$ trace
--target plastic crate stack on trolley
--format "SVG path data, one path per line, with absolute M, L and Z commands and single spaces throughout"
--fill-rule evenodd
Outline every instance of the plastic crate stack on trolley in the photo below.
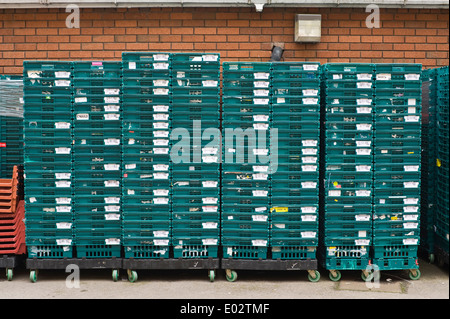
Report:
M 72 137 L 73 62 L 35 61 L 25 61 L 23 74 L 24 86 L 24 172 L 26 241 L 29 258 L 55 258 L 72 257 L 74 244 L 73 204 Z
M 420 203 L 421 175 L 420 171 L 421 159 L 421 107 L 422 101 L 421 64 L 375 64 L 375 76 L 375 124 L 374 157 L 375 168 L 374 175 L 374 211 L 373 234 L 373 259 L 374 269 L 380 270 L 403 269 L 409 269 L 411 279 L 418 279 L 420 275 L 417 254 L 420 237 Z
M 277 139 L 271 146 L 271 158 L 278 164 L 272 166 L 271 177 L 272 182 L 271 191 L 271 224 L 270 231 L 272 259 L 295 259 L 302 260 L 309 259 L 316 260 L 319 230 L 319 154 L 320 120 L 320 64 L 312 62 L 273 62 L 271 82 L 273 95 L 272 128 L 278 130 Z M 311 281 L 319 280 L 318 272 L 309 274 Z
M 436 161 L 437 169 L 437 184 L 435 218 L 436 240 L 435 245 L 439 264 L 449 264 L 449 66 L 436 69 L 436 100 L 437 104 L 436 108 L 437 132 L 437 157 Z
M 74 69 L 74 102 L 73 131 L 74 145 L 73 149 L 74 157 L 74 194 L 73 203 L 75 218 L 75 228 L 76 254 L 78 258 L 108 258 L 121 256 L 121 66 L 120 62 L 81 61 L 73 63 Z
M 139 53 L 126 52 L 122 54 L 123 74 L 123 189 L 122 195 L 123 205 L 123 236 L 124 258 L 141 260 L 169 258 L 172 232 L 171 223 L 171 179 L 172 165 L 170 159 L 170 139 L 172 100 L 171 79 L 172 54 L 166 53 Z M 129 270 L 129 278 L 132 282 L 137 279 L 137 273 Z
M 220 241 L 220 156 L 221 152 L 220 129 L 220 55 L 216 53 L 174 53 L 172 64 L 172 90 L 173 94 L 172 117 L 172 239 L 174 258 L 217 258 Z M 214 277 L 214 272 L 209 274 Z
M 370 248 L 372 237 L 372 209 L 373 133 L 374 89 L 373 81 L 374 66 L 370 64 L 331 64 L 323 65 L 323 78 L 325 98 L 324 105 L 325 118 L 324 147 L 324 207 L 322 219 L 323 226 L 321 230 L 324 267 L 330 271 L 329 278 L 335 281 L 341 278 L 340 270 L 362 270 L 362 279 L 369 280 Z
M 23 164 L 23 81 L 22 76 L 0 75 L 0 161 L 0 178 L 11 178 L 14 166 Z

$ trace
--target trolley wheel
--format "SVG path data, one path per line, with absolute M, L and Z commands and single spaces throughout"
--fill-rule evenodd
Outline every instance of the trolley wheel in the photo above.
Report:
M 330 280 L 337 282 L 338 281 L 341 279 L 341 272 L 338 270 L 332 270 L 334 271 L 330 271 L 329 276 Z
M 34 283 L 37 281 L 37 270 L 30 270 L 30 280 L 33 284 Z
M 418 269 L 411 269 L 409 273 L 409 275 L 410 279 L 414 280 L 418 280 L 420 278 L 421 274 L 420 270 Z
M 115 269 L 114 269 L 112 271 L 112 278 L 114 282 L 117 282 L 119 277 L 119 270 Z
M 314 282 L 318 282 L 320 279 L 320 275 L 319 271 L 315 270 L 311 271 L 308 271 L 308 277 L 309 281 Z
M 226 272 L 226 279 L 230 282 L 232 282 L 236 281 L 237 277 L 238 277 L 237 272 L 233 270 L 227 269 Z
M 215 278 L 215 270 L 209 270 L 209 276 L 210 282 L 214 282 Z
M 138 276 L 137 272 L 129 269 L 127 270 L 128 276 L 128 278 L 129 282 L 133 283 L 133 282 L 137 281 L 138 277 Z
M 13 277 L 13 269 L 9 268 L 10 269 L 6 269 L 6 276 L 8 281 L 11 281 Z
M 361 273 L 361 277 L 363 281 L 367 282 L 371 281 L 374 277 L 374 273 L 372 272 L 367 272 L 367 275 L 365 271 L 362 271 Z

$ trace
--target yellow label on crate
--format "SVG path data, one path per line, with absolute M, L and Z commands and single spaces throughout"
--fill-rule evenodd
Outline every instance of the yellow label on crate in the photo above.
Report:
M 398 220 L 398 217 L 397 216 L 393 216 L 392 215 L 391 220 Z
M 437 167 L 441 167 L 441 163 L 440 159 L 436 159 L 436 165 Z
M 339 185 L 338 182 L 334 181 L 336 182 L 333 182 L 334 187 L 335 186 L 338 186 Z
M 288 212 L 288 207 L 272 207 L 270 211 L 272 212 L 275 211 L 277 213 L 281 213 Z
M 414 154 L 414 152 L 409 152 L 406 154 Z

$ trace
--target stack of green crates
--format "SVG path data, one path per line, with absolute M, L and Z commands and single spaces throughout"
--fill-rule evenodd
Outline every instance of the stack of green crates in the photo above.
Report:
M 123 218 L 122 235 L 125 258 L 169 258 L 172 231 L 171 226 L 171 179 L 170 138 L 172 101 L 171 80 L 172 54 L 167 53 L 137 52 L 124 52 L 122 56 L 123 84 L 123 180 L 122 200 Z
M 315 259 L 318 244 L 319 206 L 319 148 L 320 126 L 320 64 L 312 62 L 273 62 L 272 66 L 271 87 L 273 98 L 272 123 L 271 130 L 274 134 L 277 129 L 277 137 L 271 144 L 272 169 L 271 174 L 271 212 L 270 227 L 271 251 L 273 259 Z
M 73 83 L 74 87 L 73 119 L 74 189 L 73 208 L 74 206 L 76 254 L 78 258 L 97 258 L 120 257 L 121 251 L 121 86 L 121 62 L 114 62 L 79 61 L 73 63 L 74 69 Z
M 420 236 L 420 189 L 421 175 L 420 171 L 421 159 L 421 64 L 375 64 L 375 77 L 375 124 L 374 157 L 375 168 L 374 175 L 374 211 L 373 234 L 373 262 L 380 270 L 389 269 L 418 269 L 417 252 Z M 411 276 L 421 274 L 415 271 Z
M 0 178 L 11 178 L 14 165 L 21 165 L 23 162 L 23 104 L 22 100 L 23 96 L 23 83 L 22 76 L 14 76 L 0 75 L 0 161 Z
M 270 227 L 270 132 L 272 113 L 272 98 L 270 90 L 270 85 L 272 66 L 271 62 L 223 62 L 223 111 L 222 130 L 223 134 L 222 193 L 221 239 L 223 250 L 223 258 L 266 259 L 268 254 Z
M 437 69 L 436 74 L 437 130 L 437 171 L 436 214 L 435 224 L 436 234 L 436 244 L 441 251 L 441 255 L 446 256 L 446 262 L 448 266 L 449 240 L 449 66 Z
M 323 65 L 323 78 L 325 98 L 324 105 L 325 118 L 324 147 L 325 166 L 324 171 L 324 198 L 323 227 L 322 234 L 323 240 L 324 268 L 337 271 L 334 274 L 330 272 L 330 278 L 337 281 L 340 277 L 340 270 L 365 270 L 369 263 L 369 255 L 372 236 L 372 208 L 373 134 L 374 88 L 373 82 L 374 66 L 370 64 L 343 63 L 337 64 L 332 63 Z
M 29 258 L 55 258 L 72 257 L 74 241 L 73 230 L 73 207 L 72 134 L 73 62 L 24 61 L 23 79 L 24 83 L 24 172 L 26 241 Z
M 173 97 L 172 112 L 172 229 L 173 254 L 174 258 L 218 258 L 218 252 L 220 232 L 220 205 L 219 196 L 221 143 L 220 138 L 220 55 L 216 53 L 174 53 L 172 60 L 172 93 Z

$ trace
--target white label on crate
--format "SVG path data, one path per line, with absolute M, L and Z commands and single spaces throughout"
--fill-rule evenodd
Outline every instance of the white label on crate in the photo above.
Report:
M 317 207 L 311 206 L 307 206 L 305 207 L 301 207 L 302 214 L 303 213 L 316 213 L 317 209 Z
M 416 107 L 408 107 L 408 113 L 416 113 Z
M 120 202 L 120 197 L 105 197 L 104 200 L 106 204 L 119 204 Z
M 417 198 L 404 198 L 403 200 L 404 204 L 411 204 L 415 205 L 418 204 L 419 199 Z
M 71 173 L 55 173 L 55 178 L 58 179 L 70 179 L 71 177 Z
M 169 244 L 169 240 L 163 239 L 165 240 L 161 239 L 156 239 L 153 241 L 154 245 L 159 246 L 168 246 Z
M 71 81 L 69 80 L 55 80 L 55 86 L 60 87 L 67 87 L 71 85 Z
M 391 80 L 391 74 L 387 73 L 381 73 L 376 75 L 376 80 Z
M 154 69 L 168 69 L 169 67 L 169 63 L 165 63 L 157 62 L 159 63 L 154 63 L 153 65 Z
M 268 174 L 260 173 L 256 173 L 258 174 L 252 174 L 253 181 L 254 180 L 267 180 L 268 178 Z
M 105 145 L 120 145 L 120 139 L 118 138 L 106 138 L 104 139 Z
M 261 98 L 254 98 L 253 100 L 254 104 L 259 105 L 265 105 L 269 104 L 269 99 Z
M 252 168 L 254 172 L 268 172 L 269 167 L 268 166 L 254 165 L 253 164 Z
M 341 196 L 341 191 L 339 190 L 329 190 L 328 195 L 329 196 L 335 197 L 336 196 Z
M 202 223 L 203 230 L 204 229 L 217 229 L 218 227 L 218 223 L 216 222 L 206 222 Z
M 202 148 L 202 154 L 210 155 L 214 155 L 218 153 L 218 148 L 216 147 L 206 147 Z
M 371 191 L 369 190 L 356 190 L 356 196 L 361 197 L 369 197 L 371 195 Z
M 318 65 L 316 64 L 304 64 L 303 66 L 303 70 L 308 71 L 317 71 L 318 69 Z
M 357 88 L 363 88 L 361 89 L 371 88 L 372 86 L 372 82 L 357 82 Z
M 56 198 L 56 203 L 59 204 L 70 204 L 72 199 L 67 197 L 62 197 L 60 198 Z M 32 202 L 31 199 L 30 197 L 30 202 Z
M 154 88 L 153 91 L 154 94 L 157 95 L 168 95 L 169 93 L 169 89 L 163 88 Z
M 58 222 L 60 223 L 56 223 L 56 228 L 59 229 L 71 229 L 72 225 L 72 223 L 64 222 Z
M 417 103 L 416 99 L 412 98 L 409 98 L 407 104 L 408 102 L 409 107 L 411 105 L 416 105 L 416 101 Z M 408 109 L 409 111 L 409 108 Z
M 367 231 L 358 231 L 358 237 L 367 237 Z
M 204 204 L 217 204 L 218 200 L 218 198 L 210 197 L 204 197 L 206 198 L 202 198 L 203 205 Z
M 130 195 L 135 195 L 135 191 L 133 190 L 127 190 L 127 194 Z
M 105 205 L 105 211 L 108 212 L 119 212 L 121 207 L 122 206 L 116 205 Z
M 207 81 L 202 81 L 202 86 L 205 87 L 217 87 L 218 85 L 218 81 L 212 80 L 205 80 Z
M 157 190 L 153 190 L 153 194 L 156 196 L 168 196 L 169 194 L 169 190 L 165 189 L 155 189 Z
M 275 226 L 277 228 L 284 229 L 285 228 L 285 224 L 273 224 L 273 226 Z
M 268 216 L 264 215 L 252 215 L 252 220 L 258 222 L 266 222 L 268 218 Z
M 136 62 L 129 62 L 128 64 L 128 68 L 132 70 L 135 69 L 136 69 Z
M 105 244 L 108 245 L 120 245 L 120 239 L 118 238 L 108 238 L 106 239 L 105 240 Z
M 56 212 L 62 212 L 60 213 L 67 212 L 71 212 L 72 208 L 71 206 L 56 206 Z
M 403 244 L 406 245 L 417 245 L 418 243 L 418 239 L 412 238 L 406 238 L 408 239 L 403 239 Z
M 365 124 L 356 124 L 357 128 L 357 130 L 371 130 L 372 126 L 373 125 L 369 124 L 363 123 Z
M 302 221 L 307 222 L 315 222 L 317 220 L 317 216 L 315 215 L 302 215 L 301 218 Z
M 267 210 L 267 207 L 256 207 L 255 210 L 255 212 L 263 212 Z
M 167 139 L 154 139 L 153 142 L 154 145 L 159 146 L 167 146 L 169 144 L 169 140 Z
M 252 193 L 254 197 L 267 197 L 268 195 L 268 191 L 260 190 L 252 190 Z
M 218 61 L 218 55 L 214 55 L 208 54 L 210 55 L 203 55 L 202 58 L 203 56 L 203 61 L 208 62 L 214 62 Z
M 262 122 L 260 121 L 267 122 L 269 120 L 269 116 L 267 115 L 253 115 L 253 120 L 256 122 Z
M 89 120 L 89 114 L 85 113 L 80 113 L 76 115 L 76 119 L 79 120 Z
M 302 98 L 302 101 L 304 105 L 313 105 L 317 104 L 319 100 L 316 98 Z
M 156 204 L 163 205 L 167 205 L 169 203 L 169 199 L 166 197 L 156 197 L 153 199 L 153 203 Z
M 65 122 L 56 122 L 55 124 L 55 128 L 58 129 L 69 129 L 71 127 L 71 123 Z
M 120 165 L 118 164 L 104 164 L 104 167 L 106 171 L 116 171 L 120 169 Z
M 120 93 L 120 89 L 118 88 L 112 88 L 114 89 L 109 88 L 105 88 L 104 90 L 104 94 L 107 95 L 118 95 Z
M 404 212 L 409 213 L 418 212 L 419 207 L 417 206 L 406 206 L 404 207 L 403 208 Z
M 252 150 L 254 155 L 268 155 L 269 150 L 267 149 L 254 149 Z
M 415 172 L 419 171 L 419 166 L 417 165 L 405 165 L 404 168 L 405 171 L 410 172 Z
M 403 183 L 405 188 L 418 188 L 419 184 L 419 182 L 405 182 Z
M 76 97 L 75 99 L 75 103 L 82 103 L 87 102 L 87 97 Z
M 305 232 L 301 232 L 301 237 L 304 238 L 315 238 L 316 236 L 316 232 L 310 231 L 303 231 Z
M 334 99 L 331 104 L 333 105 L 340 104 L 340 100 L 338 99 Z
M 385 199 L 380 199 L 379 202 L 381 204 L 385 204 Z
M 370 107 L 357 107 L 357 113 L 362 114 L 370 114 L 372 112 L 372 108 Z
M 257 88 L 268 88 L 270 84 L 270 82 L 268 81 L 255 81 L 254 83 L 254 87 Z
M 219 240 L 212 238 L 208 238 L 210 239 L 202 239 L 202 244 L 205 245 L 217 245 L 218 241 Z
M 126 166 L 125 164 L 125 169 L 130 169 L 128 170 L 135 169 L 136 169 L 137 165 L 136 167 L 136 164 L 127 164 Z
M 267 130 L 269 126 L 269 124 L 265 123 L 254 123 L 253 126 L 254 129 L 257 130 Z
M 58 78 L 70 78 L 71 74 L 71 72 L 61 71 L 55 71 L 55 77 Z
M 217 212 L 218 210 L 218 206 L 202 206 L 202 211 L 205 212 Z
M 316 182 L 301 182 L 302 188 L 316 188 L 317 184 Z
M 419 224 L 418 223 L 408 222 L 407 223 L 403 223 L 404 229 L 417 229 Z
M 410 215 L 404 215 L 403 219 L 406 221 L 417 221 L 419 217 L 417 214 L 412 214 Z
M 371 105 L 372 101 L 372 99 L 362 98 L 361 99 L 357 99 L 357 105 Z
M 57 245 L 60 246 L 70 246 L 72 243 L 72 239 L 56 239 Z
M 168 129 L 169 125 L 169 123 L 163 122 L 156 122 L 152 124 L 155 129 Z
M 404 118 L 405 122 L 419 122 L 419 116 L 405 116 Z
M 341 74 L 333 74 L 333 80 L 339 80 L 343 78 L 343 75 Z
M 120 118 L 120 114 L 112 113 L 106 113 L 108 114 L 104 114 L 104 119 L 107 120 L 119 120 Z
M 60 188 L 64 188 L 69 187 L 71 186 L 71 182 L 67 181 L 56 181 L 55 184 L 56 187 Z
M 156 79 L 158 80 L 153 80 L 153 85 L 156 86 L 169 86 L 169 80 L 161 79 Z
M 302 165 L 302 171 L 315 171 L 317 170 L 317 166 L 315 165 Z
M 120 214 L 108 213 L 109 214 L 105 214 L 105 220 L 120 220 Z
M 218 183 L 217 181 L 202 181 L 202 186 L 206 188 L 213 187 L 217 187 Z
M 153 107 L 153 111 L 158 112 L 168 112 L 169 110 L 169 106 L 167 105 L 154 105 Z
M 357 79 L 360 80 L 371 80 L 372 78 L 372 74 L 364 73 L 360 73 L 362 74 L 357 74 Z
M 368 246 L 370 244 L 370 240 L 356 239 L 355 241 L 355 245 L 360 246 Z
M 358 221 L 370 221 L 370 217 L 372 217 L 368 214 L 357 214 L 359 215 L 355 215 L 355 220 Z
M 168 173 L 156 172 L 153 175 L 155 180 L 156 179 L 167 179 L 169 178 L 169 174 Z
M 154 154 L 168 154 L 169 152 L 169 148 L 155 148 L 154 150 Z
M 302 145 L 305 146 L 315 146 L 313 147 L 317 146 L 317 140 L 302 140 Z
M 381 154 L 387 154 L 388 152 L 388 150 L 381 150 Z
M 302 163 L 317 163 L 317 157 L 307 156 L 309 157 L 302 157 Z
M 256 240 L 252 240 L 252 245 L 255 246 L 262 247 L 266 247 L 267 245 L 267 240 L 260 240 L 254 239 Z
M 169 136 L 169 132 L 167 131 L 154 131 L 153 134 L 153 136 L 159 138 L 163 137 L 168 138 Z
M 120 102 L 120 98 L 118 97 L 104 97 L 104 102 L 107 103 L 118 103 Z
M 370 147 L 371 145 L 371 141 L 356 141 L 357 148 L 358 147 Z
M 106 187 L 118 187 L 120 186 L 120 182 L 115 180 L 107 180 L 109 181 L 104 181 L 105 188 Z
M 157 171 L 168 171 L 169 169 L 169 165 L 163 164 L 154 164 L 153 167 L 154 170 Z
M 317 153 L 317 149 L 313 148 L 306 148 L 302 149 L 302 154 L 305 155 L 316 155 Z
M 269 90 L 261 89 L 257 89 L 253 91 L 255 96 L 269 96 Z
M 302 90 L 303 95 L 306 96 L 317 96 L 318 94 L 318 90 L 314 89 L 306 89 Z
M 420 74 L 405 74 L 405 80 L 419 80 L 420 78 Z
M 178 71 L 177 74 L 177 78 L 184 78 L 185 76 L 185 72 Z
M 169 55 L 167 54 L 154 54 L 153 56 L 153 60 L 156 61 L 168 61 L 169 57 Z
M 256 72 L 258 73 L 254 73 L 254 79 L 269 79 L 269 73 L 261 72 Z
M 218 161 L 218 157 L 216 156 L 202 156 L 202 161 L 205 163 L 217 163 Z
M 169 231 L 166 231 L 160 230 L 158 231 L 153 231 L 153 233 L 154 237 L 161 238 L 165 238 L 169 237 Z
M 279 98 L 281 97 L 277 98 L 277 104 L 281 104 L 285 103 L 285 98 Z
M 356 171 L 359 172 L 369 172 L 371 170 L 371 166 L 369 165 L 357 165 L 356 167 Z
M 230 153 L 234 153 L 237 151 L 233 148 L 229 148 L 226 150 Z

